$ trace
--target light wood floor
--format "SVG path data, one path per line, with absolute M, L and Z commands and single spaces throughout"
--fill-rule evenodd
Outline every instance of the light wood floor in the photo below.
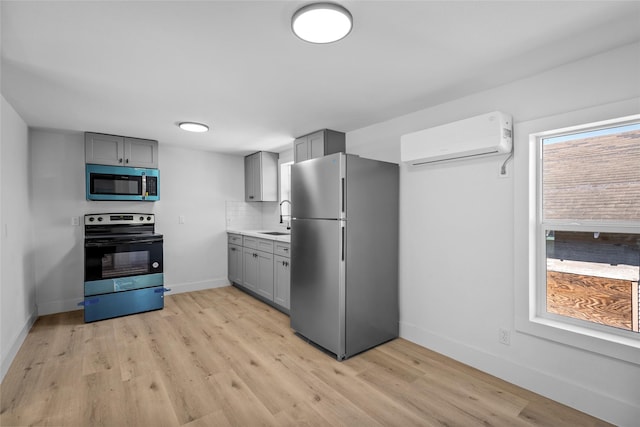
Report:
M 80 311 L 40 317 L 34 326 L 1 385 L 0 425 L 103 426 L 251 426 L 265 425 L 328 426 L 463 426 L 484 425 L 507 426 L 594 426 L 606 423 L 517 387 L 399 338 L 340 363 L 292 334 L 287 317 L 232 287 L 167 296 L 165 310 L 85 324 Z

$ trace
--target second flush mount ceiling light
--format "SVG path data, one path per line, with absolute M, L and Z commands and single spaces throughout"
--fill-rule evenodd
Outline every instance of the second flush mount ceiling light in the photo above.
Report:
M 310 4 L 303 7 L 296 11 L 292 18 L 292 29 L 295 35 L 301 39 L 308 42 L 321 44 L 334 42 L 340 40 L 348 35 L 352 28 L 352 17 L 349 11 L 345 8 L 337 4 L 323 2 Z

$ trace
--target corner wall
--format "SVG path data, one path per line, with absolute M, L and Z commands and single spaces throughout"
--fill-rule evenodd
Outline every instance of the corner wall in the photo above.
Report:
M 401 164 L 400 187 L 400 329 L 402 337 L 506 380 L 618 425 L 633 426 L 640 417 L 638 386 L 640 382 L 640 366 L 518 332 L 515 328 L 514 288 L 523 284 L 513 265 L 528 263 L 514 256 L 528 252 L 516 247 L 516 204 L 528 190 L 525 179 L 514 180 L 514 176 L 528 171 L 515 169 L 513 159 L 507 164 L 508 178 L 497 176 L 502 157 L 488 157 L 410 169 Z M 640 112 L 640 43 L 634 43 L 493 89 L 351 132 L 347 134 L 347 152 L 377 159 L 400 162 L 400 138 L 403 134 L 497 110 L 513 114 L 516 156 L 528 147 L 528 133 L 520 132 L 530 122 L 549 117 L 548 123 L 557 122 L 553 118 L 572 112 L 598 107 L 600 120 Z M 501 327 L 511 332 L 511 345 L 499 344 L 498 331 Z M 592 114 L 580 116 L 589 122 L 593 120 Z
M 36 293 L 33 274 L 29 199 L 28 195 L 29 185 L 29 176 L 28 129 L 25 123 L 3 96 L 0 107 L 1 123 L 0 158 L 0 318 L 0 380 L 4 377 L 12 361 L 36 318 Z

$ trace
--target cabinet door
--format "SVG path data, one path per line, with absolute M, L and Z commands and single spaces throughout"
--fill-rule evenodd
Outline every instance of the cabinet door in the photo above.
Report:
M 289 258 L 276 255 L 274 258 L 274 302 L 279 305 L 287 309 L 290 309 L 290 262 Z
M 259 177 L 258 181 L 260 201 L 271 202 L 278 202 L 278 160 L 279 156 L 277 153 L 265 152 L 259 152 Z
M 228 247 L 228 278 L 230 282 L 242 285 L 243 265 L 243 247 L 233 244 L 229 244 Z
M 258 269 L 259 265 L 256 252 L 258 252 L 254 250 L 249 248 L 243 248 L 243 277 L 242 283 L 246 288 L 255 292 L 257 288 L 258 279 Z
M 307 138 L 309 146 L 310 158 L 314 158 L 323 157 L 325 154 L 325 131 L 320 131 L 315 133 L 308 136 Z
M 149 168 L 158 168 L 158 141 L 132 138 L 124 138 L 125 161 L 125 166 Z
M 125 161 L 124 144 L 124 138 L 119 136 L 89 133 L 85 133 L 85 157 L 86 163 L 109 165 L 123 166 Z
M 259 201 L 257 192 L 258 190 L 257 180 L 259 179 L 259 162 L 258 153 L 245 157 L 245 201 Z
M 296 139 L 294 142 L 294 162 L 298 162 L 303 161 L 309 159 L 309 145 L 307 142 L 307 136 Z
M 258 269 L 258 277 L 256 293 L 273 302 L 274 292 L 274 259 L 273 254 L 261 251 L 257 251 Z

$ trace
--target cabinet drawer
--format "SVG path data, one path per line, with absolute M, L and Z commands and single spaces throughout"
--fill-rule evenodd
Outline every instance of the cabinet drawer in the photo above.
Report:
M 271 240 L 252 237 L 247 236 L 243 236 L 243 246 L 246 247 L 270 253 L 273 253 L 273 241 Z
M 290 243 L 275 241 L 274 244 L 274 248 L 273 253 L 277 255 L 283 256 L 289 258 L 290 256 Z
M 242 246 L 243 242 L 242 235 L 229 233 L 228 236 L 228 243 L 237 245 Z

